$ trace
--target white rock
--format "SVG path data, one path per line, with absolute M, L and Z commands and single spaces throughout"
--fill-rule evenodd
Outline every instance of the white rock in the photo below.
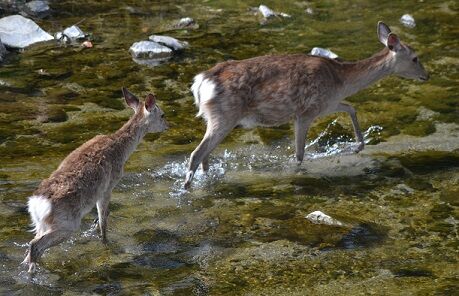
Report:
M 337 55 L 331 51 L 327 49 L 316 47 L 315 47 L 311 50 L 310 54 L 312 55 L 326 57 L 331 59 L 335 59 L 338 58 L 338 55 Z
M 134 58 L 139 59 L 166 59 L 172 56 L 172 51 L 171 49 L 156 42 L 150 41 L 139 41 L 141 42 L 136 42 L 130 47 L 129 51 Z
M 188 47 L 189 46 L 188 42 L 182 41 L 180 41 L 174 38 L 169 36 L 151 35 L 149 38 L 150 40 L 164 45 L 175 50 L 182 50 Z
M 313 223 L 316 224 L 321 224 L 335 226 L 341 226 L 345 225 L 341 222 L 331 217 L 320 211 L 314 211 L 306 216 L 306 220 L 307 219 Z
M 284 18 L 291 18 L 291 15 L 290 15 L 286 13 L 280 12 L 278 15 Z
M 81 39 L 86 37 L 86 35 L 78 26 L 74 25 L 73 26 L 66 28 L 63 32 L 64 35 L 73 40 Z
M 415 19 L 409 14 L 405 14 L 400 18 L 400 22 L 404 25 L 409 28 L 414 28 L 416 26 Z
M 266 18 L 268 18 L 276 16 L 276 13 L 275 13 L 268 7 L 262 4 L 263 5 L 260 5 L 258 9 L 259 9 L 260 13 Z
M 20 15 L 12 15 L 0 19 L 0 40 L 7 46 L 14 48 L 24 48 L 34 43 L 46 41 L 54 39 L 52 36 L 40 28 L 35 22 Z
M 195 24 L 195 22 L 192 18 L 188 17 L 186 17 L 181 19 L 180 19 L 176 26 L 176 27 L 183 28 L 187 27 L 191 25 Z

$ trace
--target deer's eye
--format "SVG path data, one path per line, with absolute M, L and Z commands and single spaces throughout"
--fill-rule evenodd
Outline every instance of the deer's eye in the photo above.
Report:
M 165 114 L 163 114 L 165 113 L 161 114 L 161 118 L 164 118 Z
M 419 62 L 418 61 L 418 58 L 416 57 L 415 57 L 411 60 L 415 63 Z

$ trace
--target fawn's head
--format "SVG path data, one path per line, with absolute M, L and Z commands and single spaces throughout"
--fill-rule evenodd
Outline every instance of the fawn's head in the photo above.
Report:
M 394 54 L 395 61 L 394 70 L 394 74 L 406 78 L 415 79 L 419 80 L 424 81 L 428 80 L 429 75 L 426 71 L 415 53 L 414 49 L 400 41 L 397 35 L 391 32 L 390 28 L 382 22 L 378 22 L 377 30 L 377 34 L 380 41 L 382 43 Z
M 140 102 L 138 98 L 133 94 L 123 87 L 122 90 L 125 100 L 128 106 L 132 108 L 135 112 L 135 116 L 140 116 L 141 123 L 147 126 L 147 132 L 154 133 L 163 131 L 169 128 L 168 124 L 164 117 L 164 112 L 156 104 L 156 98 L 154 94 L 148 94 L 145 99 L 145 102 Z

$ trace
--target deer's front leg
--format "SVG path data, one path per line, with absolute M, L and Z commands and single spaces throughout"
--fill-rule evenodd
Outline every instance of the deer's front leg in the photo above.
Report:
M 340 103 L 337 108 L 337 111 L 347 112 L 350 115 L 352 122 L 354 130 L 356 141 L 358 145 L 355 152 L 357 153 L 364 149 L 364 145 L 365 145 L 363 136 L 358 122 L 355 109 L 351 106 L 347 104 L 343 103 Z
M 296 153 L 296 157 L 298 164 L 301 164 L 303 160 L 305 147 L 306 136 L 310 125 L 313 120 L 313 117 L 306 115 L 308 114 L 303 114 L 301 115 L 297 115 L 294 126 L 295 130 L 295 141 Z

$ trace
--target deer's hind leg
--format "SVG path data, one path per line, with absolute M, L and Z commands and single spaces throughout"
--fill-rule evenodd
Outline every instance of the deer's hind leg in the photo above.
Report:
M 310 125 L 314 119 L 314 117 L 310 116 L 307 115 L 309 114 L 301 114 L 303 115 L 298 115 L 296 116 L 294 125 L 295 131 L 295 139 L 296 157 L 298 164 L 301 164 L 303 160 L 304 156 L 306 138 Z
M 33 273 L 36 268 L 36 264 L 39 259 L 43 254 L 45 250 L 60 243 L 66 239 L 71 235 L 73 231 L 69 230 L 61 229 L 56 230 L 50 230 L 40 237 L 33 239 L 30 243 L 28 254 L 23 262 L 29 264 L 29 268 L 28 272 Z
M 206 132 L 201 142 L 191 154 L 189 166 L 184 185 L 185 189 L 189 188 L 195 172 L 201 162 L 204 170 L 208 168 L 208 158 L 210 154 L 215 148 L 229 133 L 237 124 L 239 118 L 236 116 L 228 116 L 230 112 L 225 113 L 220 110 L 214 114 L 210 114 L 206 116 L 207 120 L 207 127 Z
M 351 118 L 354 130 L 356 142 L 358 143 L 358 147 L 357 147 L 355 152 L 359 152 L 363 149 L 365 144 L 363 136 L 357 118 L 355 109 L 351 106 L 347 104 L 344 103 L 340 103 L 337 107 L 336 111 L 340 111 L 345 112 L 349 114 Z

